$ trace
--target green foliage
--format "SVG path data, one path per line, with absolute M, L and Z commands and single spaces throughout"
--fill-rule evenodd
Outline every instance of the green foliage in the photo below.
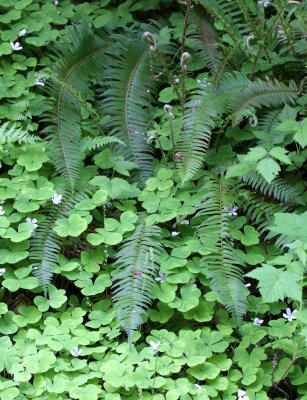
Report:
M 97 0 L 89 2 L 73 1 L 2 0 L 0 18 L 0 161 L 1 165 L 0 184 L 0 398 L 51 400 L 80 399 L 231 400 L 306 399 L 306 273 L 307 254 L 305 168 L 306 127 L 304 86 L 305 24 L 303 2 L 222 0 L 191 1 L 149 0 L 131 1 Z
M 155 226 L 146 226 L 144 219 L 144 215 L 140 215 L 136 228 L 133 234 L 126 239 L 115 257 L 115 274 L 113 278 L 113 300 L 118 319 L 128 336 L 130 344 L 132 343 L 134 334 L 143 321 L 144 310 L 150 307 L 151 301 L 151 295 L 154 285 L 154 278 L 157 274 L 158 270 L 158 266 L 155 259 L 161 247 L 159 242 L 160 230 Z

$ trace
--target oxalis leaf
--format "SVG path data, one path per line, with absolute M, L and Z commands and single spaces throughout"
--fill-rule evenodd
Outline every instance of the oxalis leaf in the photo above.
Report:
M 286 271 L 279 269 L 267 264 L 262 264 L 263 266 L 252 271 L 245 275 L 258 280 L 259 282 L 258 286 L 264 302 L 271 303 L 279 300 L 283 300 L 287 297 L 297 301 L 301 301 L 302 294 L 300 285 L 297 283 L 301 278 L 297 273 Z

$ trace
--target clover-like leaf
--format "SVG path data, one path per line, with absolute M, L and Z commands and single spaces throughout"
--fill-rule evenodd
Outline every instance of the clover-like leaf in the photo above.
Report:
M 57 220 L 54 228 L 53 229 L 59 236 L 64 237 L 70 236 L 74 237 L 78 237 L 83 232 L 87 229 L 88 224 L 86 219 L 77 214 L 73 214 L 66 218 L 62 218 Z

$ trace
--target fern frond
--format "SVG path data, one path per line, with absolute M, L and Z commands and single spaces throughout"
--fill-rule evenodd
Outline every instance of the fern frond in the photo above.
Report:
M 107 46 L 103 41 L 93 34 L 86 23 L 72 28 L 68 37 L 68 43 L 58 47 L 56 61 L 53 72 L 57 77 L 57 80 L 50 80 L 46 85 L 46 89 L 49 95 L 53 99 L 54 107 L 48 114 L 46 119 L 50 124 L 45 131 L 49 134 L 48 139 L 53 142 L 52 151 L 55 167 L 58 173 L 62 175 L 69 184 L 72 193 L 75 189 L 75 186 L 82 168 L 83 153 L 80 147 L 81 132 L 80 107 L 80 102 L 77 96 L 69 89 L 72 87 L 85 96 L 88 91 L 88 80 L 102 71 L 103 63 L 103 57 L 100 56 L 105 50 Z
M 110 144 L 115 144 L 113 143 L 124 145 L 124 143 L 119 139 L 115 137 L 90 137 L 88 136 L 81 139 L 80 144 L 81 151 L 84 152 L 94 150 Z
M 121 152 L 124 158 L 137 164 L 139 168 L 140 177 L 143 182 L 152 175 L 152 148 L 146 141 L 146 137 L 145 133 L 150 120 L 150 104 L 152 96 L 155 92 L 156 84 L 150 78 L 150 51 L 149 47 L 146 43 L 138 42 L 121 44 L 110 56 L 109 64 L 107 68 L 106 79 L 108 87 L 102 94 L 101 105 L 101 110 L 112 117 L 107 124 L 111 129 L 111 134 L 117 137 L 124 142 L 126 146 Z
M 210 280 L 210 287 L 219 294 L 221 301 L 239 324 L 246 310 L 246 289 L 243 282 L 242 261 L 234 254 L 228 229 L 230 219 L 229 214 L 229 207 L 233 205 L 236 197 L 232 192 L 235 182 L 231 180 L 226 181 L 223 177 L 219 177 L 209 173 L 206 178 L 205 185 L 207 192 L 203 199 L 196 217 L 201 217 L 203 220 L 197 228 L 197 233 L 205 249 L 211 252 L 202 258 L 201 263 L 206 275 Z
M 54 268 L 58 265 L 58 258 L 61 251 L 61 246 L 63 239 L 57 236 L 57 235 L 52 229 L 54 226 L 56 221 L 59 217 L 66 218 L 68 217 L 69 213 L 77 203 L 89 198 L 86 193 L 82 192 L 72 195 L 67 191 L 63 196 L 61 204 L 53 206 L 44 222 L 40 223 L 31 240 L 30 258 L 33 262 L 33 273 L 38 279 L 44 291 L 45 297 L 48 292 L 48 287 L 52 280 Z
M 38 141 L 40 141 L 40 138 L 28 133 L 28 131 L 21 129 L 23 128 L 18 127 L 17 129 L 16 124 L 9 125 L 11 123 L 7 122 L 0 126 L 0 145 L 2 145 L 8 143 L 16 143 L 32 144 Z
M 285 203 L 291 203 L 303 205 L 305 204 L 303 199 L 300 193 L 292 186 L 288 182 L 281 178 L 274 179 L 270 184 L 260 175 L 256 173 L 250 173 L 241 177 L 241 180 L 254 189 L 260 191 L 263 195 L 267 196 L 272 197 L 276 200 Z
M 204 67 L 209 69 L 211 72 L 215 72 L 220 59 L 221 55 L 219 48 L 219 40 L 218 35 L 213 25 L 210 21 L 208 17 L 201 8 L 195 6 L 192 11 L 190 17 L 191 22 L 195 24 L 198 28 L 198 32 L 190 37 L 194 42 L 195 47 L 200 50 L 200 54 L 204 62 Z
M 245 22 L 244 14 L 238 5 L 236 1 L 226 2 L 223 0 L 200 0 L 199 2 L 212 16 L 216 20 L 220 22 L 229 35 L 240 49 L 244 53 L 247 58 L 251 57 L 245 46 L 244 36 L 249 35 L 251 32 L 248 25 Z
M 152 300 L 152 291 L 155 285 L 154 277 L 157 275 L 158 267 L 155 259 L 162 246 L 160 240 L 161 235 L 160 228 L 153 226 L 146 226 L 144 219 L 145 215 L 141 213 L 134 233 L 125 240 L 120 250 L 115 256 L 116 260 L 114 264 L 115 270 L 113 289 L 113 300 L 118 320 L 127 334 L 131 346 L 133 339 L 133 335 L 142 323 L 145 311 L 150 307 Z
M 253 107 L 258 108 L 263 107 L 279 107 L 285 104 L 293 104 L 297 96 L 298 89 L 295 83 L 292 80 L 288 86 L 280 82 L 275 79 L 274 82 L 270 80 L 268 81 L 264 81 L 258 80 L 254 82 L 249 81 L 247 87 L 242 91 L 235 93 L 229 104 L 231 115 L 232 113 L 233 124 L 236 125 L 240 123 L 245 115 L 247 110 Z
M 211 135 L 211 130 L 215 125 L 215 121 L 218 117 L 227 112 L 229 99 L 238 91 L 243 90 L 249 81 L 243 74 L 236 73 L 234 74 L 225 74 L 218 88 L 212 89 L 210 93 L 201 91 L 187 103 L 183 121 L 183 132 L 176 149 L 182 153 L 182 160 L 179 165 L 179 172 L 182 182 L 190 180 L 201 167 L 203 162 L 206 151 L 208 147 Z

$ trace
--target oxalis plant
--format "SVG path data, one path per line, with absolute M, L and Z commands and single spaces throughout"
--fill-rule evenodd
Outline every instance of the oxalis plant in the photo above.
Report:
M 298 1 L 230 1 L 215 0 L 183 1 L 97 1 L 93 2 L 6 0 L 0 18 L 1 123 L 0 128 L 0 280 L 0 400 L 25 399 L 51 400 L 82 399 L 228 400 L 307 399 L 306 373 L 307 315 L 305 308 L 307 229 L 306 195 L 304 179 L 307 137 L 304 88 L 305 22 L 304 4 Z

